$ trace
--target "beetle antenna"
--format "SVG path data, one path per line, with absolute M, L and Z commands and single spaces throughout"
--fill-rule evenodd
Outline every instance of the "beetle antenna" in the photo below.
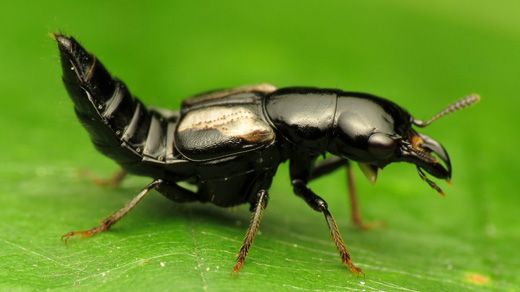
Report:
M 416 126 L 423 127 L 425 127 L 429 125 L 436 120 L 446 115 L 463 109 L 472 105 L 476 103 L 480 100 L 480 96 L 476 94 L 472 94 L 470 95 L 465 97 L 453 103 L 446 108 L 442 111 L 426 122 L 419 120 L 414 119 L 413 122 Z

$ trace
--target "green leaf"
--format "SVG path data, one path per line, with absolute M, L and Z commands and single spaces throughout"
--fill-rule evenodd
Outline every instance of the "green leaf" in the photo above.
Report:
M 255 3 L 232 1 L 141 4 L 125 1 L 7 3 L 3 5 L 0 80 L 0 116 L 2 151 L 0 166 L 0 290 L 11 291 L 41 290 L 138 291 L 145 290 L 216 291 L 518 291 L 520 233 L 517 221 L 520 203 L 517 156 L 520 61 L 520 34 L 519 3 L 512 1 L 445 1 L 427 2 L 399 0 L 386 2 L 352 1 L 266 1 Z M 365 277 L 354 276 L 342 263 L 327 230 L 325 219 L 292 193 L 286 165 L 281 165 L 270 192 L 270 201 L 243 269 L 237 278 L 230 275 L 251 216 L 247 205 L 226 209 L 207 204 L 176 204 L 154 192 L 111 229 L 91 238 L 72 238 L 67 246 L 59 237 L 69 231 L 89 229 L 122 206 L 152 180 L 140 177 L 128 177 L 119 188 L 100 188 L 77 173 L 85 169 L 107 178 L 119 168 L 96 152 L 77 120 L 62 84 L 56 44 L 46 34 L 57 30 L 74 35 L 147 104 L 175 109 L 184 97 L 212 89 L 267 82 L 282 87 L 296 85 L 333 87 L 382 95 L 407 108 L 415 117 L 426 120 L 452 101 L 471 93 L 481 93 L 482 101 L 474 107 L 439 120 L 423 131 L 446 146 L 454 165 L 453 188 L 439 182 L 447 195 L 444 199 L 420 180 L 413 166 L 406 164 L 390 165 L 381 172 L 375 186 L 369 185 L 357 169 L 357 187 L 365 220 L 384 221 L 384 226 L 365 231 L 351 226 L 344 169 L 310 184 L 315 192 L 326 199 L 356 265 L 364 270 Z

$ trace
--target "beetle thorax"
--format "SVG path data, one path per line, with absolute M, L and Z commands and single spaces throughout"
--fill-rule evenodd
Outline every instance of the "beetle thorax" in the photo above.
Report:
M 341 156 L 358 162 L 369 163 L 386 164 L 380 157 L 369 151 L 373 140 L 396 139 L 404 135 L 401 130 L 408 122 L 402 119 L 409 114 L 393 103 L 374 96 L 356 93 L 344 93 L 344 95 L 338 97 L 337 107 L 335 117 L 333 135 L 330 140 L 330 144 L 327 150 L 333 154 Z
M 308 89 L 299 93 L 298 88 L 291 88 L 288 90 L 279 90 L 266 97 L 264 103 L 266 114 L 268 117 L 280 138 L 290 143 L 298 146 L 298 149 L 305 149 L 310 152 L 325 153 L 331 134 L 333 128 L 335 112 L 336 108 L 337 90 L 316 89 L 316 91 L 310 91 Z

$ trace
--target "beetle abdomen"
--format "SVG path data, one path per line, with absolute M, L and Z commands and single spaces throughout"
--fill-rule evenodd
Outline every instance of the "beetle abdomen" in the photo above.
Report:
M 74 39 L 56 35 L 59 44 L 64 72 L 63 79 L 67 89 L 74 103 L 77 116 L 90 135 L 92 142 L 98 150 L 118 163 L 127 171 L 138 174 L 155 175 L 162 173 L 161 167 L 153 167 L 154 164 L 163 165 L 167 159 L 174 159 L 173 134 L 177 120 L 177 113 L 164 110 L 148 110 L 141 101 L 133 97 L 124 83 L 116 78 L 112 78 L 110 74 L 99 61 L 91 54 L 85 51 Z M 143 160 L 147 161 L 152 167 L 144 168 L 140 165 Z M 168 135 L 169 130 L 173 135 Z

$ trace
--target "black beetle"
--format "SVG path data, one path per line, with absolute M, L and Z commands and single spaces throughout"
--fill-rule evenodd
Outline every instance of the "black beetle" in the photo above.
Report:
M 153 181 L 121 209 L 103 221 L 101 225 L 86 231 L 70 232 L 63 236 L 66 240 L 75 235 L 90 236 L 108 229 L 127 213 L 153 188 L 175 202 L 206 201 L 224 207 L 250 203 L 253 216 L 233 271 L 238 272 L 241 268 L 257 231 L 262 213 L 268 203 L 268 190 L 280 163 L 289 160 L 291 181 L 295 194 L 303 199 L 315 210 L 324 214 L 333 239 L 345 264 L 356 274 L 363 273 L 353 263 L 325 201 L 307 186 L 310 181 L 344 166 L 349 170 L 349 181 L 353 182 L 349 160 L 357 162 L 371 183 L 375 182 L 377 170 L 393 162 L 408 162 L 416 165 L 421 178 L 442 194 L 440 188 L 425 176 L 423 170 L 440 179 L 450 180 L 452 171 L 449 157 L 442 145 L 425 135 L 417 133 L 411 125 L 424 127 L 441 116 L 479 101 L 478 95 L 471 95 L 458 101 L 427 122 L 416 120 L 405 110 L 391 101 L 370 94 L 306 87 L 297 87 L 278 89 L 268 84 L 263 84 L 209 92 L 186 99 L 178 112 L 144 106 L 141 101 L 133 97 L 123 82 L 112 77 L 97 58 L 87 51 L 73 38 L 58 34 L 52 34 L 58 43 L 63 69 L 63 82 L 74 103 L 77 116 L 90 135 L 93 143 L 98 150 L 118 163 L 126 173 L 152 177 Z M 362 226 L 354 190 L 350 187 L 354 224 Z M 197 186 L 196 193 L 178 185 L 181 180 Z M 317 163 L 317 158 L 327 153 L 333 156 Z

